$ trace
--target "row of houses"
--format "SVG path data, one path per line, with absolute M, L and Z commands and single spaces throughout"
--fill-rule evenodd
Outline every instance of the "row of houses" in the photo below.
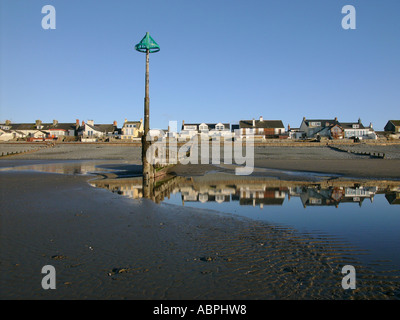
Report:
M 251 136 L 255 139 L 350 139 L 378 139 L 372 124 L 365 126 L 360 119 L 355 122 L 339 122 L 338 118 L 330 119 L 308 119 L 304 117 L 299 128 L 291 128 L 289 124 L 286 130 L 281 120 L 265 120 L 262 116 L 257 120 L 240 120 L 238 124 L 222 123 L 187 123 L 183 120 L 180 132 L 164 129 L 151 129 L 150 134 L 153 138 L 162 139 L 166 137 L 173 137 L 181 141 L 186 141 L 196 136 L 208 138 L 218 137 L 229 138 L 235 137 L 241 139 Z M 111 124 L 96 124 L 91 120 L 80 122 L 78 118 L 75 123 L 59 123 L 56 119 L 51 123 L 42 123 L 41 119 L 33 123 L 13 123 L 8 120 L 0 126 L 0 141 L 7 141 L 20 138 L 25 138 L 29 140 L 40 139 L 57 139 L 67 137 L 74 137 L 82 141 L 95 141 L 101 138 L 111 138 L 125 140 L 139 140 L 144 131 L 143 120 L 135 121 L 125 120 L 121 128 L 118 128 L 116 120 Z M 400 135 L 400 120 L 389 120 L 385 127 L 385 132 L 396 135 Z
M 8 120 L 4 123 L 0 124 L 0 141 L 7 141 L 21 138 L 31 140 L 54 140 L 67 137 L 76 137 L 84 141 L 96 140 L 100 138 L 115 137 L 113 138 L 128 139 L 139 138 L 143 132 L 143 120 L 137 121 L 125 121 L 122 128 L 118 128 L 116 120 L 110 124 L 95 124 L 93 120 L 84 121 L 80 122 L 78 118 L 75 123 L 59 123 L 56 119 L 51 123 L 44 123 L 40 120 L 36 120 L 35 123 L 13 123 Z
M 266 120 L 261 116 L 258 120 L 254 119 L 250 120 L 240 120 L 239 124 L 219 123 L 186 123 L 182 120 L 182 126 L 178 138 L 183 140 L 187 140 L 197 135 L 230 137 L 234 136 L 241 139 L 251 135 L 255 139 L 315 139 L 368 139 L 377 139 L 378 136 L 373 127 L 372 122 L 366 127 L 359 118 L 357 122 L 340 122 L 337 118 L 331 119 L 308 119 L 304 117 L 299 128 L 291 128 L 289 124 L 286 129 L 281 120 Z M 385 127 L 385 132 L 392 134 L 400 134 L 400 120 L 389 120 Z

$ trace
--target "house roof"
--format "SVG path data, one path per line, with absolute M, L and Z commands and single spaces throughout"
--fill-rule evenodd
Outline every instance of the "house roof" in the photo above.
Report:
M 66 130 L 64 131 L 71 130 L 75 130 L 76 128 L 76 123 L 57 123 L 56 125 L 50 124 L 44 126 L 44 130 Z
M 184 128 L 184 126 L 196 126 L 198 128 L 203 123 L 194 123 L 188 124 L 190 123 L 185 123 L 183 124 L 182 125 L 182 131 Z M 205 123 L 208 127 L 211 130 L 215 129 L 216 125 L 220 123 Z M 230 124 L 228 123 L 221 123 L 224 125 L 225 129 L 230 129 Z
M 14 130 L 36 130 L 36 125 L 33 123 L 22 123 L 16 124 L 12 123 L 14 124 L 10 124 L 11 129 Z
M 303 120 L 308 127 L 310 123 L 311 122 L 320 122 L 321 124 L 321 126 L 332 126 L 340 123 L 337 120 L 337 119 L 305 119 Z
M 139 121 L 128 121 L 124 122 L 123 128 L 124 127 L 128 124 L 134 124 L 138 126 L 141 126 L 139 125 L 143 122 Z
M 343 129 L 354 129 L 353 126 L 354 125 L 359 125 L 359 129 L 365 129 L 364 125 L 363 124 L 358 122 L 350 123 L 346 123 L 340 122 L 339 126 L 340 125 Z
M 264 120 L 262 121 L 258 120 L 254 120 L 255 124 L 255 126 L 253 126 L 253 120 L 242 120 L 240 121 L 239 122 L 239 127 L 242 128 L 284 128 L 283 122 L 280 120 Z
M 389 122 L 390 122 L 395 126 L 400 126 L 400 120 L 389 120 Z
M 42 129 L 40 130 L 52 130 L 56 129 L 63 130 L 69 130 L 76 129 L 76 123 L 58 123 L 55 125 L 52 123 L 41 123 Z M 13 130 L 37 130 L 36 125 L 35 123 L 13 123 L 9 125 L 12 131 Z
M 95 130 L 99 132 L 105 132 L 105 133 L 109 132 L 113 132 L 117 130 L 117 127 L 112 124 L 97 124 L 93 126 L 86 123 L 85 122 L 85 127 L 86 125 Z

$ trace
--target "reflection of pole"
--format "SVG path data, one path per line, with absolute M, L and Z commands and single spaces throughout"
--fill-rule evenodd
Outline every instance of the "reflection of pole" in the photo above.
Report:
M 143 172 L 143 176 L 144 180 L 153 179 L 154 175 L 151 165 L 146 157 L 147 150 L 149 149 L 150 143 L 147 138 L 149 131 L 149 53 L 150 53 L 148 48 L 146 51 L 146 64 L 145 85 L 145 89 L 144 112 L 144 134 L 142 138 L 142 154 Z
M 148 199 L 152 199 L 154 196 L 154 184 L 152 179 L 147 179 L 143 178 L 143 197 Z

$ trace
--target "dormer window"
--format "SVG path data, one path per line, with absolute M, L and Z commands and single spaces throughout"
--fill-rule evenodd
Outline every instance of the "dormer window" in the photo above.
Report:
M 353 124 L 352 127 L 354 129 L 358 129 L 359 128 L 359 124 Z
M 202 131 L 207 131 L 208 130 L 208 126 L 206 124 L 202 124 L 199 126 L 199 130 Z

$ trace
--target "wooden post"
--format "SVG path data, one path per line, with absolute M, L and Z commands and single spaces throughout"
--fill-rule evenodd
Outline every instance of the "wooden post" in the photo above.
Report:
M 148 48 L 146 51 L 146 63 L 145 84 L 145 88 L 144 111 L 144 134 L 142 138 L 142 153 L 143 175 L 143 179 L 147 181 L 150 179 L 154 179 L 154 171 L 151 165 L 146 157 L 146 153 L 150 146 L 150 141 L 147 141 L 147 137 L 149 132 L 149 78 L 149 55 L 150 53 Z

